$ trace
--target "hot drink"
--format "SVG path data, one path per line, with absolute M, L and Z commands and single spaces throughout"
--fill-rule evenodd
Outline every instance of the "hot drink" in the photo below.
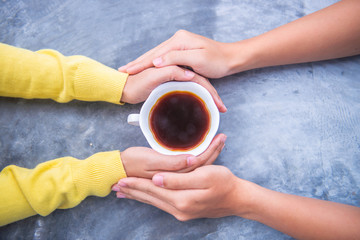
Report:
M 202 99 L 190 92 L 184 91 L 173 91 L 163 95 L 163 96 L 159 98 L 150 111 L 150 116 L 149 120 L 151 132 L 158 143 L 169 150 L 188 150 L 196 147 L 203 142 L 210 128 L 210 113 Z
M 192 82 L 172 81 L 161 84 L 155 88 L 150 94 L 142 106 L 139 114 L 130 114 L 127 120 L 129 124 L 139 126 L 151 148 L 160 153 L 168 155 L 189 154 L 197 156 L 204 152 L 209 146 L 212 140 L 215 136 L 219 125 L 219 112 L 213 99 L 207 89 L 196 83 Z

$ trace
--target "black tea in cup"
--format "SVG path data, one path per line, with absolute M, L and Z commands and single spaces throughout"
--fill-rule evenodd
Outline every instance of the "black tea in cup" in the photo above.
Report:
M 151 109 L 149 121 L 150 129 L 154 137 L 159 144 L 168 149 L 174 151 L 179 151 L 192 149 L 200 145 L 204 140 L 210 129 L 210 114 L 203 100 L 193 93 L 185 91 L 173 91 L 167 93 L 160 97 Z

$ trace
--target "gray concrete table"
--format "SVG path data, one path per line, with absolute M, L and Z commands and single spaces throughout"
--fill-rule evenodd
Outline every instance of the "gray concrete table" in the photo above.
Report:
M 238 176 L 277 191 L 360 206 L 360 56 L 342 59 L 253 70 L 212 81 L 228 108 L 228 113 L 221 115 L 220 131 L 228 135 L 226 147 L 215 163 L 224 165 Z M 312 1 L 308 0 L 288 1 L 249 0 L 217 1 L 149 1 L 129 0 L 119 1 L 81 0 L 28 1 L 2 0 L 0 4 L 0 41 L 9 44 L 33 50 L 48 48 L 56 49 L 66 55 L 86 55 L 116 69 L 168 38 L 179 29 L 185 29 L 219 41 L 230 42 L 255 36 L 329 5 L 335 1 Z M 99 151 L 122 150 L 132 146 L 149 146 L 138 128 L 126 124 L 127 115 L 139 111 L 141 104 L 120 106 L 99 102 L 93 103 L 74 101 L 67 104 L 60 104 L 50 100 L 29 100 L 10 98 L 0 98 L 0 169 L 10 164 L 31 168 L 44 161 L 64 156 L 85 158 Z M 181 223 L 170 215 L 153 207 L 131 200 L 119 200 L 112 194 L 105 198 L 89 197 L 78 206 L 69 210 L 58 210 L 46 217 L 36 216 L 0 228 L 0 239 L 268 239 L 290 239 L 290 237 L 259 223 L 237 217 L 230 217 L 215 219 L 200 219 Z

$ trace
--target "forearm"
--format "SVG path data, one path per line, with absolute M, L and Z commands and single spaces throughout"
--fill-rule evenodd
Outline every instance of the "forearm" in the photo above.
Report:
M 0 95 L 8 97 L 35 98 L 49 98 L 59 102 L 67 102 L 74 99 L 86 101 L 105 101 L 117 104 L 120 104 L 123 89 L 127 78 L 127 74 L 121 73 L 89 58 L 82 56 L 74 56 L 66 57 L 54 50 L 42 50 L 37 52 L 33 52 L 25 49 L 18 48 L 4 44 L 0 44 Z
M 360 239 L 360 208 L 348 205 L 321 200 L 281 193 L 263 188 L 253 183 L 248 183 L 251 195 L 250 211 L 246 212 L 239 212 L 239 216 L 258 221 L 280 231 L 285 233 L 298 239 Z
M 120 154 L 117 150 L 110 152 L 104 152 L 96 154 L 84 160 L 78 160 L 71 157 L 66 157 L 57 159 L 40 164 L 33 169 L 26 169 L 12 165 L 3 169 L 0 174 L 0 212 L 0 226 L 37 214 L 45 216 L 49 214 L 56 209 L 62 209 L 71 208 L 79 204 L 85 198 L 90 195 L 97 196 L 105 196 L 109 194 L 111 190 L 111 186 L 121 178 L 126 177 L 125 171 L 120 158 Z
M 354 0 L 343 0 L 328 7 L 263 34 L 256 37 L 230 44 L 235 51 L 231 51 L 230 64 L 230 73 L 233 73 L 256 68 L 279 65 L 331 59 L 360 54 L 360 1 Z

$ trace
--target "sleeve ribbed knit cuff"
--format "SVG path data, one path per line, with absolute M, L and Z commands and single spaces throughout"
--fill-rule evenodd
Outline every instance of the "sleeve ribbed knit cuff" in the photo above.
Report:
M 74 82 L 74 98 L 79 100 L 88 101 L 104 101 L 116 104 L 122 104 L 120 102 L 122 94 L 128 75 L 127 73 L 123 73 L 111 68 L 104 65 L 89 58 L 84 57 L 83 61 L 79 62 L 78 67 L 75 73 Z
M 91 195 L 103 197 L 108 195 L 111 190 L 111 186 L 119 180 L 119 179 L 127 177 L 120 157 L 120 151 L 112 151 L 110 152 L 103 152 L 95 154 L 85 160 L 79 162 L 73 166 L 73 180 L 79 194 L 83 196 L 84 198 Z

